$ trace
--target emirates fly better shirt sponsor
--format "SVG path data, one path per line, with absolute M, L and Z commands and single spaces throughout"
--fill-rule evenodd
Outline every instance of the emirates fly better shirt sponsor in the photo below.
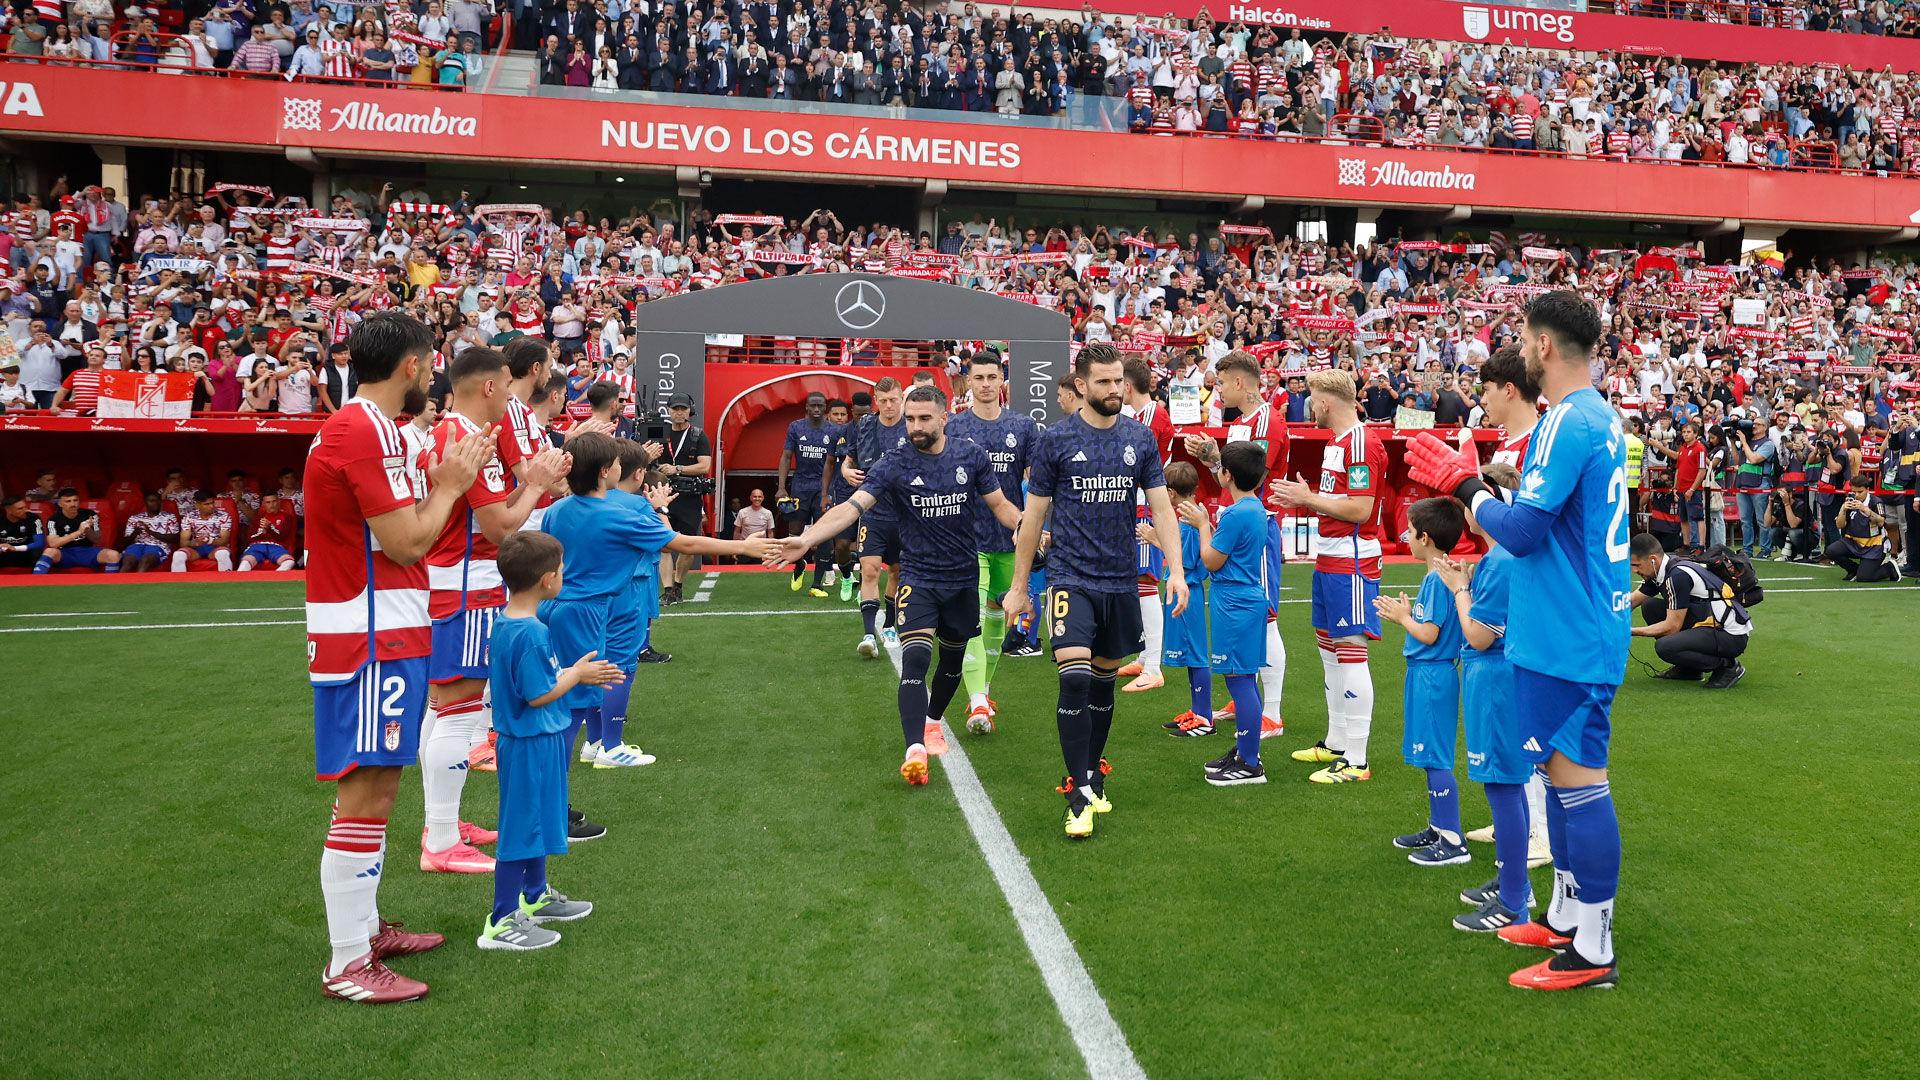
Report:
M 1076 412 L 1046 428 L 1036 440 L 1030 462 L 1028 495 L 1051 499 L 1048 585 L 1074 587 L 1098 592 L 1135 593 L 1137 562 L 1135 529 L 1137 492 L 1165 485 L 1163 467 L 1148 427 L 1123 416 L 1107 429 L 1093 428 Z

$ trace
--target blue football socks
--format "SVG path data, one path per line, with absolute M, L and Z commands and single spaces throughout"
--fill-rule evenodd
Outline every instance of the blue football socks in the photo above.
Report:
M 1224 677 L 1225 683 L 1235 707 L 1236 735 L 1236 750 L 1242 762 L 1250 766 L 1259 766 L 1259 750 L 1262 710 L 1258 676 L 1249 674 L 1231 674 Z
M 1529 828 L 1524 784 L 1487 783 L 1485 792 L 1492 813 L 1500 898 L 1503 905 L 1510 911 L 1517 912 L 1516 924 L 1530 921 L 1527 904 L 1530 888 L 1527 867 Z
M 1212 673 L 1209 667 L 1191 667 L 1187 669 L 1190 689 L 1190 708 L 1194 715 L 1210 723 L 1212 715 Z

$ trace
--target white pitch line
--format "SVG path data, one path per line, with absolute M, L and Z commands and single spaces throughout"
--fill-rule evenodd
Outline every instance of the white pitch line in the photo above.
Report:
M 0 628 L 0 634 L 90 631 L 111 631 L 304 625 L 304 620 L 246 621 L 76 626 L 37 626 Z M 750 610 L 665 612 L 659 618 L 692 617 L 746 617 L 759 618 L 793 616 L 846 615 L 845 609 L 801 609 L 797 610 Z M 1912 595 L 1912 588 L 1874 589 L 1867 585 L 1854 586 L 1775 589 L 1768 590 L 1770 594 L 1849 593 L 1861 596 Z M 1310 600 L 1280 600 L 1280 604 L 1308 604 Z M 888 650 L 897 672 L 899 664 L 895 650 Z M 79 614 L 113 614 L 96 612 Z
M 718 572 L 709 572 L 704 575 L 695 595 L 691 598 L 691 602 L 700 603 L 708 602 L 719 577 Z
M 939 759 L 972 835 L 1007 902 L 1025 942 L 1093 1080 L 1148 1080 L 1145 1073 L 1044 893 L 973 768 L 954 729 L 942 719 L 940 728 L 949 748 Z M 885 649 L 897 675 L 902 667 L 898 645 Z
M 16 618 L 57 618 L 91 616 L 105 616 L 138 614 L 138 612 L 130 611 L 84 611 L 80 612 L 25 613 L 12 615 Z
M 1146 1080 L 1146 1075 L 1056 914 L 983 787 L 950 724 L 940 723 L 949 748 L 940 759 L 957 801 L 978 846 L 1006 900 L 1064 1022 L 1093 1080 Z
M 289 620 L 285 621 L 247 621 L 84 626 L 48 626 L 0 628 L 0 634 L 23 633 L 43 633 L 89 631 L 114 631 L 198 628 L 252 627 L 263 626 L 295 626 L 304 625 L 304 620 Z

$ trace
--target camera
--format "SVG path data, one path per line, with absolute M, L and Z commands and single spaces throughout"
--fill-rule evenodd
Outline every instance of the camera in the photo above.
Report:
M 1742 437 L 1751 438 L 1754 433 L 1754 424 L 1752 420 L 1743 418 L 1724 420 L 1720 425 L 1720 429 L 1724 438 L 1730 442 Z
M 676 494 L 709 495 L 716 491 L 716 483 L 712 477 L 672 475 L 666 478 L 669 485 Z

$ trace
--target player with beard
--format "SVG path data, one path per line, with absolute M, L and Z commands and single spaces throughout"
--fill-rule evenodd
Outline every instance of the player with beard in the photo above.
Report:
M 1590 364 L 1604 325 L 1592 304 L 1572 291 L 1558 290 L 1534 298 L 1527 306 L 1520 333 L 1526 367 L 1550 403 L 1528 445 L 1519 489 L 1510 505 L 1478 474 L 1479 462 L 1424 432 L 1408 449 L 1411 479 L 1468 503 L 1479 525 L 1513 557 L 1511 594 L 1526 601 L 1509 605 L 1504 647 L 1513 669 L 1513 699 L 1521 704 L 1522 750 L 1546 778 L 1548 832 L 1555 870 L 1555 890 L 1544 919 L 1500 928 L 1503 940 L 1556 950 L 1557 956 L 1510 975 L 1513 986 L 1549 990 L 1616 986 L 1619 973 L 1613 947 L 1613 917 L 1621 858 L 1620 830 L 1607 774 L 1612 700 L 1624 674 L 1631 634 L 1630 559 L 1625 436 L 1622 420 L 1591 383 Z
M 911 448 L 889 453 L 866 472 L 861 489 L 798 536 L 789 536 L 777 554 L 768 556 L 769 565 L 797 561 L 822 540 L 838 533 L 880 502 L 891 503 L 901 543 L 899 714 L 907 753 L 899 771 L 911 786 L 927 783 L 929 753 L 940 754 L 947 749 L 940 718 L 959 686 L 967 642 L 980 633 L 979 579 L 982 572 L 977 554 L 976 513 L 986 512 L 1009 531 L 1020 524 L 1020 510 L 1001 493 L 993 462 L 976 443 L 947 436 L 946 396 L 933 386 L 918 386 L 907 393 L 903 418 Z
M 1112 810 L 1105 793 L 1104 747 L 1111 727 L 1118 669 L 1142 646 L 1141 616 L 1136 587 L 1135 495 L 1143 489 L 1162 551 L 1180 551 L 1177 520 L 1169 499 L 1159 454 L 1148 427 L 1121 415 L 1125 377 L 1121 356 L 1112 346 L 1098 342 L 1083 349 L 1075 363 L 1076 388 L 1082 399 L 1080 409 L 1042 431 L 1031 456 L 1026 511 L 1017 537 L 1015 571 L 1003 604 L 1010 619 L 1031 608 L 1026 590 L 1044 526 L 1051 536 L 1044 612 L 1059 673 L 1056 719 L 1067 773 L 1065 831 L 1072 838 L 1091 836 L 1095 814 Z M 1176 616 L 1189 601 L 1184 569 L 1169 561 L 1167 589 Z
M 838 430 L 826 421 L 827 400 L 824 394 L 813 392 L 805 398 L 805 416 L 789 424 L 778 467 L 776 504 L 787 518 L 789 529 L 803 529 L 826 513 L 825 471 Z M 824 587 L 824 577 L 830 556 L 829 537 L 822 537 L 820 549 L 813 553 L 810 595 L 821 600 L 829 596 Z M 802 588 L 806 568 L 804 561 L 797 561 L 790 586 L 796 592 Z
M 310 679 L 314 688 L 316 775 L 338 783 L 335 807 L 323 851 L 320 877 L 333 953 L 321 979 L 325 996 L 366 1003 L 399 1002 L 426 996 L 428 987 L 385 968 L 383 959 L 439 947 L 442 935 L 408 933 L 379 917 L 376 905 L 388 825 L 403 767 L 416 761 L 420 723 L 426 702 L 431 632 L 425 559 L 459 500 L 495 453 L 492 427 L 453 442 L 426 469 L 432 495 L 417 491 L 394 416 L 424 410 L 432 374 L 433 336 L 424 324 L 398 312 L 381 312 L 359 323 L 348 342 L 358 393 L 325 421 L 307 456 L 303 487 L 308 514 L 306 610 Z

